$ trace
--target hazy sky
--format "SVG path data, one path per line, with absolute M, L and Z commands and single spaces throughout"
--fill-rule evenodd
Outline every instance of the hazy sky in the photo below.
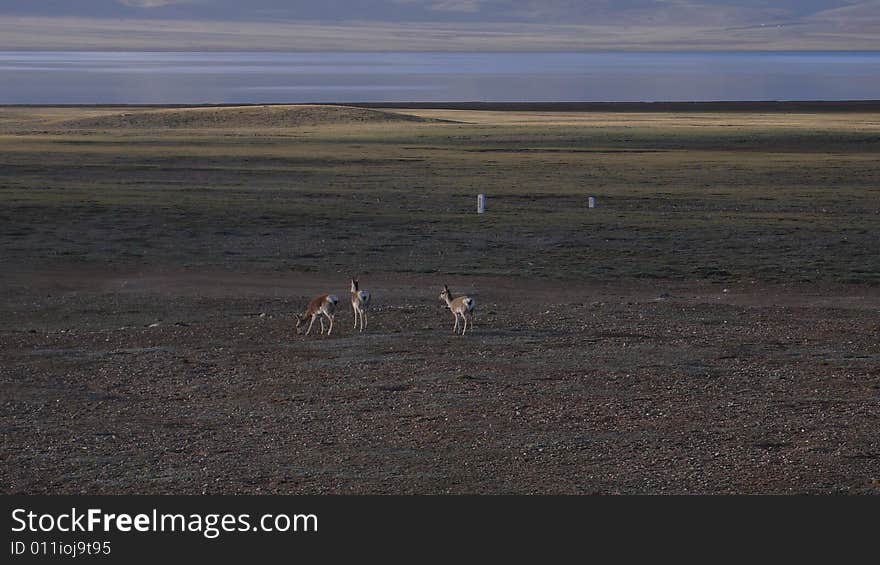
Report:
M 658 25 L 688 21 L 696 23 L 769 23 L 798 20 L 841 8 L 870 7 L 880 10 L 880 2 L 849 0 L 512 0 L 177 0 L 0 0 L 0 14 L 100 17 L 136 17 L 240 21 L 267 20 L 322 21 L 439 21 L 565 23 L 654 23 Z
M 156 49 L 221 49 L 224 34 L 237 48 L 277 49 L 381 49 L 422 48 L 439 49 L 672 49 L 880 49 L 880 0 L 0 0 L 0 49 L 101 48 L 149 48 L 151 40 Z M 408 42 L 392 36 L 391 23 Z M 340 26 L 353 28 L 352 32 L 341 31 Z

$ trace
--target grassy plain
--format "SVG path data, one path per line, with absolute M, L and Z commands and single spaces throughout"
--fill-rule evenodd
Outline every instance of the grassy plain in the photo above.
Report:
M 880 113 L 616 113 L 408 111 L 423 120 L 384 119 L 381 114 L 306 107 L 291 109 L 194 110 L 119 108 L 0 108 L 0 443 L 0 493 L 879 493 L 880 255 Z M 291 316 L 318 292 L 337 292 L 343 301 L 332 337 L 298 336 Z M 477 298 L 477 326 L 465 339 L 451 336 L 452 319 L 436 298 L 443 283 Z M 353 272 L 375 296 L 368 332 L 352 332 L 346 292 Z M 476 193 L 488 194 L 488 213 L 475 214 Z
M 7 262 L 27 265 L 59 260 L 97 265 L 104 262 L 251 269 L 429 272 L 600 279 L 634 278 L 879 283 L 880 277 L 876 240 L 880 219 L 880 114 L 640 114 L 483 112 L 419 110 L 416 115 L 459 122 L 386 122 L 260 127 L 237 123 L 192 129 L 119 128 L 111 119 L 106 128 L 72 129 L 82 118 L 121 110 L 83 109 L 8 109 L 0 111 L 0 179 L 2 251 Z M 473 213 L 476 193 L 487 193 L 490 212 L 483 217 Z M 589 195 L 597 196 L 598 209 L 585 208 Z

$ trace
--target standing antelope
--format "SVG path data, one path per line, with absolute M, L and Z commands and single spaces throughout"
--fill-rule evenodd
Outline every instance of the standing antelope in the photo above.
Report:
M 309 335 L 313 324 L 316 318 L 320 320 L 321 328 L 321 334 L 324 335 L 324 316 L 328 319 L 330 324 L 327 334 L 328 336 L 332 333 L 335 309 L 338 302 L 338 296 L 330 294 L 323 294 L 311 300 L 308 305 L 303 315 L 295 315 L 297 319 L 296 326 L 297 331 L 301 333 L 301 327 L 307 319 L 310 319 L 306 335 Z
M 461 335 L 465 334 L 468 324 L 468 320 L 471 319 L 471 328 L 473 325 L 473 312 L 475 308 L 475 302 L 473 298 L 469 296 L 461 296 L 453 299 L 449 288 L 445 284 L 439 298 L 445 302 L 447 306 L 455 317 L 455 324 L 453 330 L 454 334 L 458 332 L 459 322 L 459 315 L 463 322 L 463 326 Z
M 365 290 L 359 290 L 359 282 L 357 278 L 351 278 L 351 302 L 354 314 L 354 329 L 358 329 L 358 319 L 360 316 L 360 331 L 363 332 L 368 323 L 366 312 L 371 300 L 371 295 L 369 291 Z

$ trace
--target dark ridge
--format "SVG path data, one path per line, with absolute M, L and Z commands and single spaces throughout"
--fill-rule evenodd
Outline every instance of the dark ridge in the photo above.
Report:
M 849 100 L 845 101 L 718 101 L 696 102 L 463 102 L 298 102 L 206 104 L 14 104 L 0 105 L 0 108 L 93 108 L 150 109 L 292 106 L 343 106 L 357 108 L 414 109 L 440 109 L 463 110 L 565 112 L 791 112 L 810 113 L 839 112 L 845 113 L 880 112 L 880 100 Z
M 855 100 L 853 101 L 722 101 L 700 102 L 421 102 L 351 103 L 352 106 L 370 108 L 407 109 L 440 109 L 463 110 L 505 111 L 576 112 L 794 112 L 801 113 L 850 112 L 854 113 L 869 112 L 880 112 L 880 100 Z
M 162 108 L 124 112 L 108 115 L 70 120 L 61 125 L 77 128 L 136 128 L 229 128 L 233 127 L 254 128 L 292 127 L 327 124 L 381 123 L 398 121 L 419 122 L 433 121 L 414 116 L 393 112 L 338 105 L 295 105 L 273 106 L 260 105 L 254 106 L 180 108 Z

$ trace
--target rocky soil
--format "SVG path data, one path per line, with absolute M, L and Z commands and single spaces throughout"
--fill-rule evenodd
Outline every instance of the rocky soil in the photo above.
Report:
M 361 284 L 375 295 L 370 326 L 363 335 L 352 331 L 345 275 L 336 273 L 234 273 L 160 270 L 120 271 L 79 268 L 3 273 L 0 330 L 0 457 L 0 493 L 880 493 L 880 289 L 874 287 L 688 283 L 576 284 L 534 279 L 454 277 L 441 281 L 426 275 L 362 274 Z M 293 314 L 318 292 L 337 292 L 342 300 L 333 335 L 304 337 L 293 332 Z M 478 302 L 477 328 L 465 338 L 451 335 L 452 317 L 436 297 L 444 281 L 456 292 L 471 292 Z

